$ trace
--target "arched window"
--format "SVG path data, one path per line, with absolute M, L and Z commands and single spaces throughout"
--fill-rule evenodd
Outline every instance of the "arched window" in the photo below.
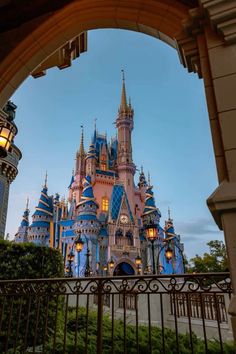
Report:
M 117 229 L 115 235 L 115 244 L 119 246 L 122 246 L 123 244 L 123 233 L 121 229 Z
M 106 155 L 102 154 L 101 159 L 101 170 L 105 171 L 107 169 L 106 162 Z
M 102 211 L 107 212 L 109 208 L 109 199 L 105 196 L 103 197 L 102 198 Z
M 127 231 L 126 236 L 127 240 L 127 244 L 130 246 L 133 246 L 133 235 L 131 231 L 129 231 L 131 230 Z

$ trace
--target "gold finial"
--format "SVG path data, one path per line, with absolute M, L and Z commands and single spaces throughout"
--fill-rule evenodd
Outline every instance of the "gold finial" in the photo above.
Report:
M 47 188 L 48 175 L 46 170 L 45 178 L 45 182 L 44 187 Z

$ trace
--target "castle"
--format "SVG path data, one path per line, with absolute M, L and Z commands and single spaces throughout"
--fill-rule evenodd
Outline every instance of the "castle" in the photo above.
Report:
M 83 276 L 89 266 L 90 274 L 107 275 L 123 275 L 142 274 L 156 272 L 164 274 L 184 273 L 183 258 L 183 245 L 180 241 L 180 236 L 175 233 L 170 213 L 163 229 L 160 224 L 161 213 L 155 204 L 150 178 L 146 179 L 142 167 L 139 177 L 139 184 L 135 186 L 134 177 L 136 170 L 132 155 L 132 132 L 134 125 L 134 112 L 131 102 L 127 102 L 125 81 L 123 76 L 121 100 L 116 120 L 117 136 L 108 141 L 107 136 L 99 134 L 95 126 L 93 137 L 87 153 L 84 148 L 84 134 L 82 129 L 80 147 L 76 154 L 75 170 L 70 180 L 68 202 L 58 196 L 48 196 L 47 179 L 45 181 L 38 204 L 32 217 L 32 224 L 29 223 L 29 210 L 27 205 L 21 224 L 15 236 L 15 242 L 33 242 L 40 245 L 46 245 L 60 250 L 65 260 L 65 267 L 69 265 L 74 276 Z M 149 224 L 156 229 L 156 238 L 147 238 Z M 83 246 L 81 252 L 76 252 L 75 242 L 78 238 L 82 240 Z M 70 258 L 72 251 L 75 256 L 72 263 Z

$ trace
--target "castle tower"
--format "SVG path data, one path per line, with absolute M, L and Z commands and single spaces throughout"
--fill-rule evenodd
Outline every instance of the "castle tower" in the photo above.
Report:
M 85 173 L 85 158 L 86 154 L 84 148 L 84 136 L 83 127 L 82 129 L 81 136 L 80 145 L 79 149 L 76 154 L 76 167 L 75 171 L 76 175 L 81 175 L 84 179 Z
M 9 194 L 10 185 L 18 174 L 18 168 L 17 170 L 18 163 L 22 156 L 21 151 L 15 146 L 13 142 L 9 150 L 7 157 L 3 158 L 0 158 L 0 239 L 3 239 L 5 234 L 5 230 L 7 214 Z M 13 124 L 13 119 L 14 121 L 15 115 L 16 105 L 9 100 L 7 104 L 4 108 L 2 114 L 4 114 L 5 119 Z M 17 127 L 16 130 L 17 132 Z
M 98 245 L 97 238 L 98 233 L 100 228 L 100 224 L 97 218 L 97 210 L 99 207 L 95 200 L 92 185 L 91 178 L 88 174 L 83 181 L 83 190 L 80 202 L 78 204 L 78 215 L 74 225 L 74 230 L 76 234 L 80 234 L 86 245 L 84 248 L 80 263 L 83 273 L 85 262 L 85 252 L 90 252 L 90 266 L 93 273 L 96 272 L 97 252 Z M 81 275 L 81 270 L 79 272 Z
M 168 207 L 168 218 L 165 222 L 164 233 L 165 233 L 165 237 L 166 241 L 168 238 L 168 247 L 172 250 L 173 254 L 171 259 L 169 260 L 163 259 L 163 263 L 165 266 L 166 273 L 173 274 L 180 274 L 184 273 L 184 266 L 183 261 L 184 263 L 183 255 L 184 247 L 183 243 L 180 242 L 180 235 L 177 235 L 175 232 L 173 220 L 170 215 L 170 210 Z
M 126 91 L 125 84 L 124 71 L 123 74 L 123 78 L 120 107 L 118 111 L 118 116 L 116 120 L 116 125 L 118 133 L 118 146 L 117 167 L 120 181 L 122 182 L 125 188 L 128 197 L 132 212 L 134 212 L 134 182 L 135 166 L 133 162 L 132 155 L 132 146 L 131 135 L 133 128 L 133 120 L 134 112 L 132 108 L 131 103 L 127 104 Z
M 85 162 L 86 153 L 84 149 L 84 137 L 83 126 L 81 126 L 82 129 L 81 134 L 80 145 L 79 149 L 76 154 L 75 173 L 72 173 L 72 176 L 71 181 L 68 188 L 69 188 L 69 192 L 68 201 L 71 203 L 75 195 L 75 197 L 77 202 L 79 202 L 82 190 L 82 181 L 86 174 L 86 160 Z
M 91 183 L 93 184 L 94 181 L 96 176 L 96 160 L 97 160 L 96 156 L 96 152 L 94 144 L 95 143 L 91 143 L 86 157 L 86 176 L 90 176 L 91 178 Z
M 143 171 L 143 166 L 141 166 L 141 170 L 140 172 L 138 186 L 140 190 L 141 194 L 141 198 L 142 202 L 144 202 L 146 197 L 147 182 L 145 176 L 145 175 Z
M 29 228 L 28 235 L 28 241 L 33 242 L 36 244 L 45 245 L 49 246 L 50 238 L 50 223 L 53 217 L 53 202 L 52 197 L 49 197 L 47 193 L 48 190 L 47 185 L 47 176 L 46 174 L 45 182 L 41 194 L 38 205 L 35 209 L 36 209 L 32 217 L 32 223 Z
M 23 215 L 21 223 L 18 229 L 18 231 L 15 235 L 15 242 L 27 242 L 28 240 L 28 236 L 29 218 L 29 212 L 30 212 L 28 207 L 29 201 L 28 197 L 27 199 L 26 208 Z

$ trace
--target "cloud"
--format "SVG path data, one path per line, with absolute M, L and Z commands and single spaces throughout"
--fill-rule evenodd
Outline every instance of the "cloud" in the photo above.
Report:
M 213 219 L 207 218 L 197 218 L 194 220 L 192 220 L 176 223 L 176 230 L 187 239 L 190 235 L 192 240 L 194 235 L 195 237 L 194 238 L 196 238 L 200 236 L 207 235 L 218 236 L 221 232 L 214 223 Z

